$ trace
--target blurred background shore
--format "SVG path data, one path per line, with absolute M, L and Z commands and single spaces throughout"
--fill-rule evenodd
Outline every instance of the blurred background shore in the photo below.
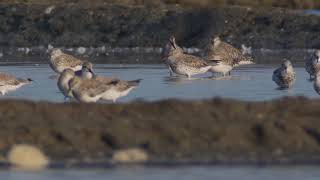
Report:
M 207 44 L 211 36 L 219 35 L 225 40 L 239 48 L 244 45 L 258 51 L 254 55 L 259 58 L 262 50 L 269 49 L 273 50 L 294 49 L 310 50 L 320 47 L 320 38 L 317 34 L 320 30 L 320 16 L 316 15 L 319 11 L 307 9 L 316 9 L 320 7 L 320 2 L 315 0 L 299 1 L 290 0 L 284 1 L 252 1 L 244 0 L 236 1 L 210 0 L 195 1 L 191 0 L 181 1 L 162 1 L 98 0 L 90 1 L 86 0 L 78 1 L 57 0 L 53 1 L 29 0 L 3 0 L 0 4 L 0 20 L 1 24 L 0 31 L 0 49 L 2 58 L 9 58 L 19 54 L 17 47 L 30 48 L 21 55 L 45 56 L 47 46 L 71 48 L 77 47 L 92 48 L 101 48 L 103 55 L 108 54 L 105 49 L 123 48 L 148 47 L 163 47 L 170 35 L 175 35 L 179 45 L 188 48 L 197 48 L 191 52 L 200 52 Z M 286 53 L 282 56 L 304 59 L 308 52 L 290 55 Z M 150 58 L 145 63 L 160 63 L 159 58 Z M 148 51 L 159 55 L 160 49 Z
M 211 7 L 236 5 L 243 6 L 267 7 L 279 7 L 301 9 L 315 9 L 320 7 L 320 2 L 317 0 L 280 0 L 282 1 L 274 0 L 254 0 L 256 1 L 248 0 L 2 0 L 1 3 L 10 3 L 17 4 L 21 3 L 34 4 L 50 4 L 73 3 L 83 3 L 91 5 L 98 5 L 102 3 L 114 4 L 129 5 L 157 5 L 155 6 L 162 5 L 173 5 L 177 4 L 181 5 L 185 7 Z

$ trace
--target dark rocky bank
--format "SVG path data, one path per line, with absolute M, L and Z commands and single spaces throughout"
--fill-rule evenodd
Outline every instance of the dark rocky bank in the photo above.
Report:
M 128 104 L 88 104 L 74 103 L 56 104 L 44 102 L 33 102 L 0 100 L 0 147 L 2 156 L 13 145 L 19 143 L 33 144 L 41 148 L 52 160 L 64 160 L 68 158 L 84 159 L 89 157 L 96 160 L 109 159 L 115 150 L 133 147 L 143 148 L 151 157 L 152 161 L 167 160 L 171 161 L 178 160 L 189 160 L 203 162 L 288 162 L 320 162 L 320 130 L 319 111 L 320 101 L 301 98 L 286 98 L 268 102 L 244 102 L 222 99 L 189 102 L 185 101 L 171 100 L 147 103 L 143 102 L 135 102 Z
M 75 47 L 98 48 L 106 48 L 110 51 L 81 54 L 94 60 L 98 55 L 103 63 L 160 63 L 160 51 L 136 51 L 132 54 L 128 55 L 122 52 L 114 53 L 114 48 L 135 47 L 163 47 L 171 33 L 175 35 L 179 44 L 185 47 L 196 47 L 201 50 L 205 47 L 212 35 L 221 35 L 223 39 L 240 48 L 244 44 L 258 50 L 253 53 L 257 60 L 267 56 L 274 60 L 274 56 L 266 55 L 262 49 L 290 49 L 279 57 L 292 57 L 296 60 L 304 59 L 310 52 L 295 53 L 296 49 L 314 49 L 320 47 L 320 38 L 317 34 L 320 30 L 320 16 L 306 15 L 300 11 L 276 8 L 241 7 L 237 6 L 201 7 L 186 7 L 182 5 L 162 4 L 158 6 L 145 4 L 141 5 L 132 5 L 101 3 L 92 4 L 74 3 L 65 3 L 0 3 L 0 58 L 10 62 L 15 61 L 42 60 L 47 62 L 47 46 L 71 48 Z M 21 47 L 27 47 L 31 49 L 21 51 Z
M 219 34 L 229 41 L 238 46 L 245 44 L 254 48 L 269 48 L 273 49 L 282 48 L 320 48 L 320 42 L 318 34 L 320 30 L 320 17 L 309 15 L 303 15 L 297 11 L 275 8 L 255 8 L 233 7 L 203 8 L 184 8 L 178 5 L 174 6 L 147 7 L 143 6 L 129 6 L 102 4 L 98 6 L 89 7 L 73 3 L 58 5 L 48 5 L 34 4 L 30 5 L 22 4 L 0 4 L 0 46 L 7 47 L 15 47 L 46 46 L 50 44 L 54 46 L 80 47 L 78 46 L 91 47 L 107 46 L 116 47 L 161 47 L 167 40 L 170 34 L 176 34 L 179 44 L 188 47 L 201 47 L 205 46 L 210 36 Z

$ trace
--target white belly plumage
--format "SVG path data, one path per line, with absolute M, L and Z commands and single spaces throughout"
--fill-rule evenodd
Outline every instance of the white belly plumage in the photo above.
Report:
M 106 100 L 110 100 L 115 101 L 119 98 L 124 96 L 128 95 L 128 94 L 131 90 L 135 88 L 136 87 L 131 87 L 129 88 L 124 91 L 120 91 L 115 88 L 110 89 L 110 90 L 103 94 L 102 99 Z
M 217 64 L 219 65 L 212 66 L 210 70 L 212 72 L 221 73 L 225 75 L 227 73 L 232 70 L 233 67 L 229 65 L 223 64 Z
M 0 86 L 0 91 L 2 95 L 5 95 L 7 92 L 16 90 L 17 89 L 24 85 L 26 83 L 20 83 L 20 84 L 13 86 L 15 85 L 6 85 Z
M 175 67 L 170 68 L 177 74 L 183 75 L 187 75 L 189 76 L 193 75 L 206 73 L 211 67 L 211 66 L 204 67 L 200 68 L 196 68 L 191 66 L 182 65 L 178 65 Z

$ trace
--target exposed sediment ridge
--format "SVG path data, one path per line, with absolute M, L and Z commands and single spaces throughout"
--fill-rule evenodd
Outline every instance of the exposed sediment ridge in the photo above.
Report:
M 266 102 L 243 102 L 218 98 L 213 100 L 201 101 L 188 101 L 168 100 L 157 102 L 135 102 L 127 104 L 85 104 L 71 103 L 57 104 L 45 102 L 33 102 L 6 100 L 0 101 L 0 151 L 3 156 L 12 145 L 19 143 L 31 144 L 41 148 L 52 160 L 63 160 L 68 158 L 83 159 L 89 158 L 95 160 L 110 159 L 115 150 L 138 147 L 146 151 L 152 161 L 162 160 L 167 161 L 175 161 L 192 160 L 198 162 L 216 161 L 221 162 L 258 162 L 262 161 L 271 162 L 320 162 L 320 123 L 319 119 L 320 113 L 320 101 L 301 98 L 287 98 Z

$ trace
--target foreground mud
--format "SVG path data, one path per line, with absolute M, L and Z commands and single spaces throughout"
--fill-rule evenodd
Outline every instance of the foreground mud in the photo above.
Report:
M 319 111 L 320 101 L 297 98 L 288 98 L 269 102 L 260 102 L 254 103 L 217 99 L 202 101 L 187 102 L 174 100 L 170 100 L 150 103 L 138 102 L 127 104 L 79 104 L 75 103 L 55 104 L 44 102 L 0 101 L 0 144 L 1 154 L 4 156 L 9 148 L 18 143 L 25 143 L 35 145 L 43 150 L 51 159 L 56 160 L 75 158 L 80 160 L 90 158 L 95 160 L 110 159 L 115 150 L 130 148 L 143 148 L 153 161 L 166 160 L 188 160 L 204 162 L 256 162 L 260 161 L 267 162 L 320 162 L 320 109 Z

